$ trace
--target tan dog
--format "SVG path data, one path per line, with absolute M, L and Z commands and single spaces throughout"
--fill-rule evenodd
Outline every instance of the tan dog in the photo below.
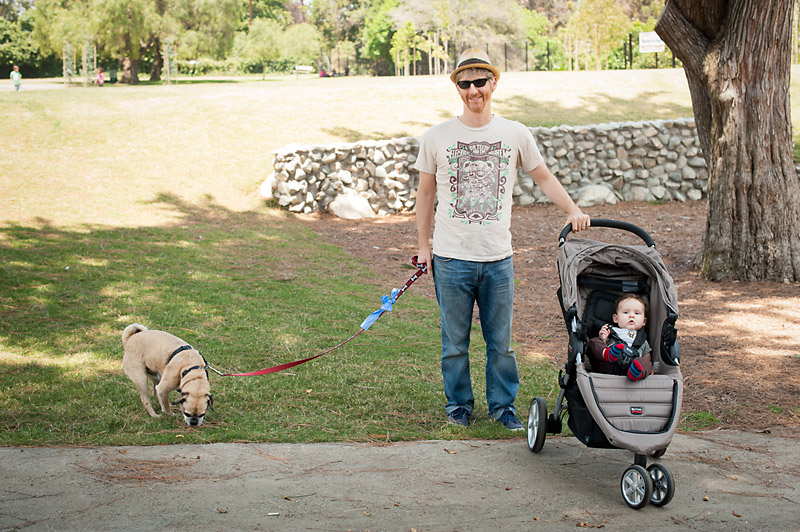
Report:
M 125 373 L 137 387 L 143 404 L 149 414 L 153 417 L 159 417 L 153 409 L 149 395 L 148 378 L 153 384 L 154 394 L 158 399 L 163 413 L 171 412 L 168 396 L 170 392 L 177 389 L 182 396 L 171 405 L 179 405 L 185 421 L 189 426 L 201 426 L 207 409 L 213 410 L 213 402 L 206 370 L 206 363 L 201 354 L 178 337 L 162 331 L 150 330 L 139 324 L 131 324 L 121 333 L 124 350 L 123 363 Z

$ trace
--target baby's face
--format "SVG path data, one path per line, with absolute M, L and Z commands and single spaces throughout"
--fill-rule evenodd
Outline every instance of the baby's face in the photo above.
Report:
M 637 331 L 643 327 L 646 323 L 645 310 L 642 303 L 634 299 L 626 299 L 619 304 L 617 312 L 613 317 L 614 320 L 620 328 Z

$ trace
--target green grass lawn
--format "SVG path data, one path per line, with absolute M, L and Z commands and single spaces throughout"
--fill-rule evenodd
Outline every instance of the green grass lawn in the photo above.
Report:
M 178 416 L 150 419 L 133 386 L 122 373 L 121 331 L 132 321 L 174 333 L 199 349 L 213 366 L 224 371 L 249 371 L 313 355 L 349 337 L 392 287 L 400 287 L 414 270 L 401 264 L 381 282 L 358 260 L 327 244 L 287 214 L 265 205 L 257 196 L 257 186 L 271 171 L 272 151 L 291 143 L 309 144 L 421 135 L 427 127 L 459 113 L 460 104 L 448 78 L 280 78 L 265 80 L 66 89 L 52 80 L 25 80 L 23 92 L 0 91 L 0 110 L 7 120 L 0 134 L 0 254 L 0 445 L 201 443 L 235 441 L 376 441 L 429 438 L 501 438 L 509 435 L 486 419 L 480 336 L 475 330 L 473 362 L 478 421 L 466 431 L 444 424 L 439 355 L 437 304 L 410 291 L 367 332 L 334 353 L 280 374 L 245 378 L 210 376 L 216 407 L 201 429 L 189 429 Z M 578 124 L 691 116 L 690 98 L 682 70 L 619 72 L 508 73 L 502 76 L 493 108 L 500 114 L 533 125 Z M 555 367 L 548 361 L 536 362 L 520 356 L 521 397 L 556 396 Z

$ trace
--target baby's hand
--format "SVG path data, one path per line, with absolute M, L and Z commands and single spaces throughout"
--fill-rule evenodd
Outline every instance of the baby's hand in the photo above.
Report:
M 601 328 L 598 335 L 603 341 L 606 341 L 609 336 L 610 332 L 610 329 L 608 324 L 604 324 Z

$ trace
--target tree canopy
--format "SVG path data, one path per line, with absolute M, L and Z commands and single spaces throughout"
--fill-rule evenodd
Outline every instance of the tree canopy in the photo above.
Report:
M 138 64 L 144 60 L 152 79 L 158 79 L 165 42 L 177 48 L 179 60 L 223 64 L 228 68 L 246 69 L 256 62 L 262 71 L 264 63 L 253 60 L 253 40 L 247 38 L 256 21 L 273 21 L 283 31 L 277 59 L 267 61 L 271 68 L 287 68 L 295 59 L 321 67 L 345 63 L 363 73 L 384 74 L 403 72 L 414 74 L 445 73 L 462 49 L 475 45 L 518 62 L 509 68 L 542 68 L 565 69 L 589 65 L 595 68 L 618 68 L 627 32 L 651 29 L 664 0 L 592 0 L 543 2 L 538 0 L 301 0 L 35 0 L 1 0 L 0 15 L 10 24 L 4 24 L 2 42 L 6 55 L 27 58 L 26 40 L 38 55 L 60 57 L 68 45 L 73 53 L 89 45 L 96 48 L 100 63 L 117 63 L 127 74 L 122 78 L 133 83 L 138 81 Z M 312 26 L 315 31 L 307 47 L 303 42 Z M 19 24 L 26 19 L 31 23 L 26 28 Z

